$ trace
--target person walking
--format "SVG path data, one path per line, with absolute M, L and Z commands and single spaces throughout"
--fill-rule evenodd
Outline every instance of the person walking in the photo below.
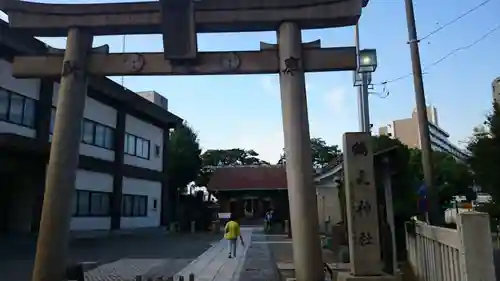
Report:
M 225 233 L 224 238 L 228 241 L 229 251 L 229 258 L 236 257 L 237 245 L 237 241 L 239 236 L 242 246 L 244 246 L 244 241 L 241 232 L 237 217 L 233 214 L 231 214 L 230 219 L 226 224 L 225 227 Z
M 264 232 L 269 232 L 270 228 L 270 221 L 271 217 L 270 210 L 269 210 L 265 213 L 264 222 Z

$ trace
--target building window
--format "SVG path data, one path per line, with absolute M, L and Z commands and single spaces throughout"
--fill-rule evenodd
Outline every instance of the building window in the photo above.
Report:
M 145 159 L 149 159 L 150 155 L 150 141 L 140 137 L 127 133 L 125 135 L 125 153 L 132 156 L 137 156 L 137 157 Z
M 110 149 L 110 150 L 114 149 L 114 128 L 104 125 L 88 119 L 84 119 L 82 125 L 81 140 L 83 143 L 103 148 Z M 51 111 L 50 134 L 53 134 L 55 122 L 56 108 L 53 107 Z
M 16 93 L 12 92 L 0 87 L 0 120 L 10 122 L 19 125 L 31 128 L 35 127 L 34 126 L 35 112 L 35 100 Z
M 96 122 L 88 119 L 84 119 L 82 126 L 82 142 L 91 145 L 108 149 L 114 149 L 114 140 L 113 142 L 114 134 L 114 129 L 110 127 Z
M 123 196 L 122 205 L 122 216 L 125 217 L 146 217 L 147 215 L 147 196 L 139 195 L 128 195 L 124 194 Z
M 75 195 L 73 209 L 73 216 L 109 216 L 110 212 L 111 194 L 107 192 L 103 192 L 80 190 L 76 190 Z

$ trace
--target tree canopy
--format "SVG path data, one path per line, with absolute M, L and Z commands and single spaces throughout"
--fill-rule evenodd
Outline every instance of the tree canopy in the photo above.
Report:
M 170 140 L 168 149 L 169 161 L 168 169 L 169 181 L 169 186 L 174 188 L 179 192 L 184 192 L 188 184 L 196 179 L 202 164 L 200 156 L 201 152 L 197 134 L 187 123 L 183 123 L 180 127 L 173 131 L 170 136 Z
M 230 166 L 255 165 L 270 165 L 269 163 L 259 158 L 259 154 L 253 150 L 248 150 L 237 148 L 232 149 L 213 149 L 205 151 L 201 156 L 202 167 L 199 172 L 196 182 L 197 186 L 205 186 L 207 185 L 214 170 L 219 167 Z
M 500 109 L 498 105 L 494 103 L 492 112 L 487 117 L 483 128 L 476 129 L 468 145 L 468 150 L 470 151 L 471 155 L 468 162 L 474 174 L 474 179 L 477 185 L 481 186 L 482 190 L 488 193 L 492 196 L 494 202 L 500 202 L 500 117 Z
M 423 176 L 421 157 L 421 150 L 409 147 L 400 142 L 399 140 L 390 138 L 386 136 L 374 136 L 372 138 L 375 152 L 384 150 L 393 147 L 396 149 L 395 156 L 392 160 L 393 175 L 392 180 L 394 209 L 397 216 L 401 216 L 407 218 L 413 215 L 417 212 L 417 188 L 422 184 Z M 449 154 L 437 151 L 432 151 L 434 168 L 435 182 L 438 189 L 439 201 L 442 205 L 449 203 L 455 195 L 465 195 L 469 200 L 474 199 L 475 194 L 471 188 L 473 182 L 472 173 L 467 165 L 458 161 Z
M 340 155 L 340 150 L 338 145 L 328 145 L 324 139 L 320 138 L 311 138 L 312 160 L 312 164 L 315 169 L 322 169 L 326 167 L 329 163 Z M 280 157 L 278 164 L 284 164 L 286 161 L 285 152 L 283 152 Z
M 434 168 L 435 184 L 438 189 L 439 201 L 441 206 L 449 204 L 455 195 L 461 195 L 466 196 L 468 200 L 475 200 L 475 194 L 471 188 L 473 182 L 472 173 L 467 165 L 458 161 L 450 154 L 438 151 L 433 151 L 432 155 Z M 421 151 L 417 149 L 411 149 L 410 154 L 411 155 L 409 164 L 414 173 L 414 182 L 417 186 L 421 183 L 423 176 L 421 157 Z

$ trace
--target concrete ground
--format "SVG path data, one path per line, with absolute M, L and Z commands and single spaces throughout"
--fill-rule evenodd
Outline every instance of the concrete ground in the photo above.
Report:
M 161 232 L 136 235 L 130 235 L 115 237 L 103 237 L 72 240 L 69 247 L 70 260 L 75 262 L 88 261 L 94 261 L 103 265 L 98 268 L 86 273 L 86 281 L 132 280 L 135 275 L 153 276 L 160 274 L 166 276 L 176 274 L 215 243 L 221 239 L 221 235 L 217 235 L 205 233 L 201 234 L 171 234 L 167 235 Z M 0 237 L 0 280 L 30 281 L 36 245 L 35 237 L 16 237 L 12 238 Z
M 286 280 L 288 278 L 294 278 L 295 276 L 293 261 L 293 250 L 291 238 L 288 238 L 287 235 L 262 235 L 262 243 L 267 244 L 271 252 L 272 258 L 275 263 L 282 280 Z M 332 269 L 338 271 L 342 271 L 346 270 L 342 267 L 336 268 L 342 264 L 336 264 L 337 260 L 335 257 L 333 252 L 327 249 L 323 249 L 323 261 L 331 265 L 336 265 Z

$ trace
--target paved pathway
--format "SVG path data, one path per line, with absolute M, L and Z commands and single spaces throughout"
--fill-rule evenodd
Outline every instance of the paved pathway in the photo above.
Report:
M 217 243 L 182 270 L 177 273 L 178 276 L 183 276 L 187 281 L 190 274 L 194 274 L 196 281 L 237 281 L 239 278 L 239 274 L 245 261 L 245 257 L 248 249 L 252 243 L 251 237 L 255 228 L 247 227 L 242 227 L 241 232 L 246 245 L 244 247 L 238 246 L 236 258 L 229 259 L 228 256 L 229 250 L 227 240 L 222 239 Z
M 75 262 L 86 261 L 94 261 L 102 265 L 85 273 L 85 281 L 133 281 L 136 275 L 141 275 L 147 278 L 166 277 L 172 276 L 186 266 L 200 255 L 216 240 L 216 244 L 221 236 L 204 233 L 194 234 L 166 235 L 162 232 L 115 237 L 106 237 L 76 240 L 71 242 L 69 248 L 70 260 Z M 24 239 L 8 239 L 2 238 L 0 242 L 0 280 L 25 281 L 31 280 L 31 273 L 33 264 L 36 242 L 34 238 Z

